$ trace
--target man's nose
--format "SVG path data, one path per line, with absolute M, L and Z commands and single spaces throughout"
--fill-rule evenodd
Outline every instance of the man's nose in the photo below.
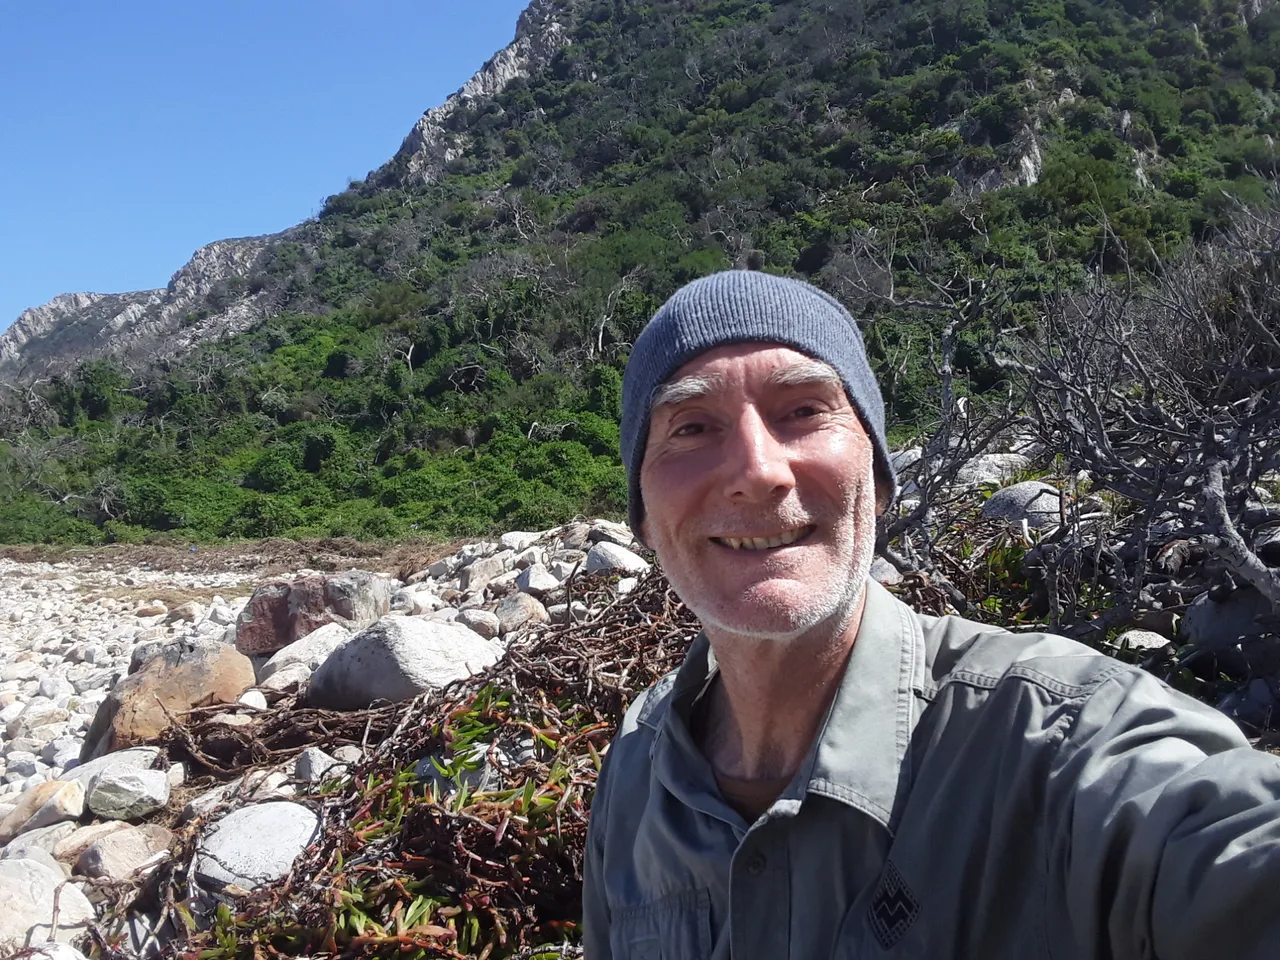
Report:
M 724 450 L 723 467 L 725 474 L 726 492 L 730 499 L 748 502 L 766 502 L 784 495 L 795 485 L 788 450 L 758 411 L 750 407 L 739 420 L 734 429 L 730 430 Z

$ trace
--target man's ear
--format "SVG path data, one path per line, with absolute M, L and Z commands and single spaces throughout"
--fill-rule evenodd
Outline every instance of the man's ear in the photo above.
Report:
M 641 519 L 636 530 L 632 531 L 634 536 L 648 549 L 652 549 L 648 534 L 649 523 L 646 514 Z
M 890 506 L 893 497 L 892 493 L 886 491 L 883 484 L 877 484 L 876 509 L 876 514 L 877 518 L 884 516 Z

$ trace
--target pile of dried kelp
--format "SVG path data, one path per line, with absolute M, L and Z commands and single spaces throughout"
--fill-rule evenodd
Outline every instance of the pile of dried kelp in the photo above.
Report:
M 629 701 L 680 662 L 697 628 L 695 620 L 656 574 L 619 599 L 605 577 L 575 579 L 575 597 L 596 611 L 588 620 L 553 627 L 510 648 L 501 661 L 482 675 L 410 703 L 347 714 L 313 710 L 288 701 L 254 725 L 227 728 L 196 712 L 179 719 L 165 736 L 170 757 L 185 760 L 197 773 L 222 775 L 275 764 L 306 745 L 365 744 L 367 757 L 346 780 L 332 780 L 304 801 L 322 816 L 321 832 L 285 880 L 255 892 L 209 900 L 192 885 L 196 826 L 182 830 L 174 857 L 139 889 L 119 892 L 94 938 L 98 956 L 118 957 L 124 911 L 148 909 L 156 930 L 170 921 L 180 933 L 163 947 L 164 956 L 196 958 L 299 956 L 527 957 L 564 955 L 577 940 L 587 814 L 601 758 Z M 488 764 L 492 788 L 473 793 L 466 773 Z M 413 770 L 422 758 L 433 758 L 449 789 Z

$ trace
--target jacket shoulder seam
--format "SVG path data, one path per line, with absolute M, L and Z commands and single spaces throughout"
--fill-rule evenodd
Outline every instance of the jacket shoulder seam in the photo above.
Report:
M 962 669 L 952 672 L 943 682 L 942 686 L 952 683 L 960 683 L 980 689 L 991 690 L 1007 678 L 1021 680 L 1069 700 L 1086 698 L 1107 682 L 1132 669 L 1127 664 L 1117 663 L 1100 670 L 1085 683 L 1069 683 L 1036 668 L 1028 663 L 1014 663 L 1001 673 L 988 673 Z

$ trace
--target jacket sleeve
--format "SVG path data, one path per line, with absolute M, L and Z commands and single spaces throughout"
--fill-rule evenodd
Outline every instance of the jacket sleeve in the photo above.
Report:
M 609 750 L 598 777 L 591 808 L 584 859 L 583 912 L 583 936 L 584 960 L 610 960 L 610 920 L 604 885 L 604 838 L 606 830 L 609 757 L 614 751 Z
M 1064 723 L 1065 736 L 1051 765 L 1045 804 L 1048 876 L 1046 913 L 1051 956 L 1173 960 L 1231 957 L 1235 960 L 1273 960 L 1280 955 L 1280 758 L 1251 749 L 1235 725 L 1222 714 L 1173 691 L 1145 673 L 1127 671 L 1102 682 Z M 1055 944 L 1075 944 L 1076 950 L 1058 953 Z

